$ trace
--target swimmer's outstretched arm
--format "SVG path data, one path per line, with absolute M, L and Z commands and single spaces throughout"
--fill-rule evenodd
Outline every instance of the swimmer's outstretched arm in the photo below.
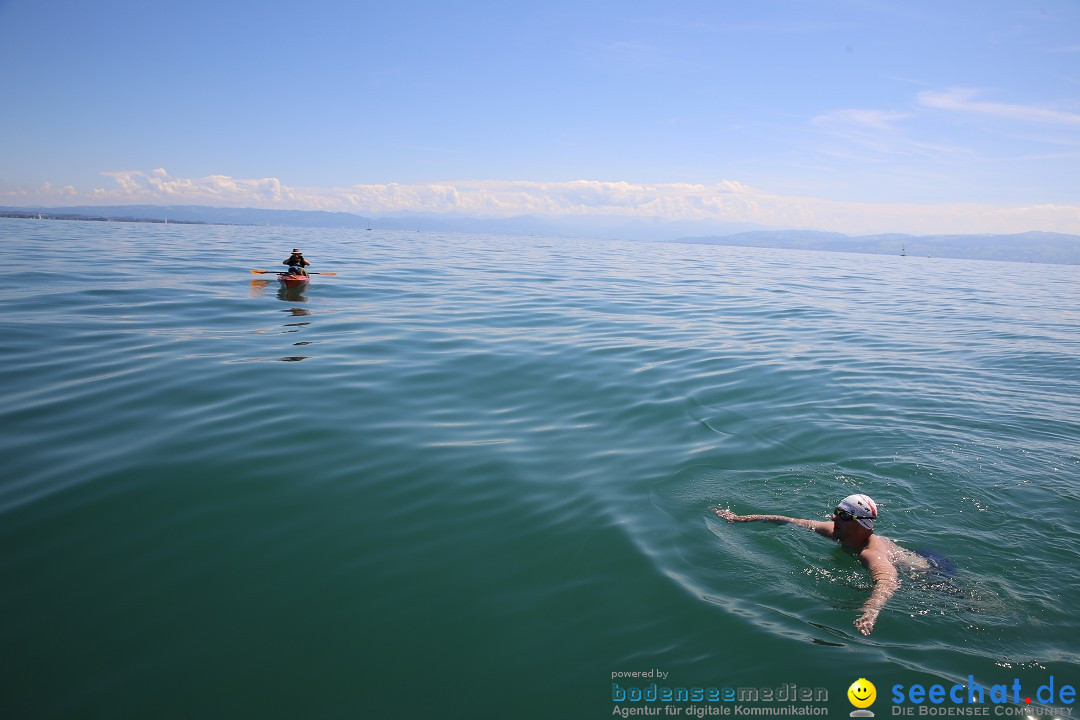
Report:
M 860 561 L 868 568 L 875 583 L 871 596 L 864 604 L 862 608 L 862 614 L 854 623 L 857 629 L 866 637 L 871 634 L 881 610 L 898 588 L 898 576 L 894 564 L 886 557 L 882 553 L 865 550 L 859 556 Z
M 711 506 L 710 508 L 721 518 L 730 523 L 743 522 L 770 522 L 780 524 L 793 524 L 813 530 L 823 535 L 831 536 L 832 523 L 815 521 L 779 515 L 763 514 L 737 515 L 729 510 Z

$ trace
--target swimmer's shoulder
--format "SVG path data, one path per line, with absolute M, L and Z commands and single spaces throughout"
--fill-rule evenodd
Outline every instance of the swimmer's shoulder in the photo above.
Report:
M 926 558 L 912 550 L 902 547 L 896 542 L 888 538 L 881 537 L 887 544 L 887 555 L 894 565 L 900 566 L 910 570 L 924 570 L 928 568 L 929 564 Z
M 882 555 L 894 562 L 910 555 L 915 556 L 913 552 L 902 547 L 891 539 L 882 535 L 874 534 L 871 535 L 864 552 L 873 554 Z

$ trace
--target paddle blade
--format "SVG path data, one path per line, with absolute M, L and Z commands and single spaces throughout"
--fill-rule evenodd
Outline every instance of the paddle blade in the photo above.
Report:
M 282 271 L 272 271 L 257 269 L 251 269 L 250 272 L 254 274 L 287 274 Z M 310 275 L 335 276 L 338 274 L 335 272 L 311 272 Z

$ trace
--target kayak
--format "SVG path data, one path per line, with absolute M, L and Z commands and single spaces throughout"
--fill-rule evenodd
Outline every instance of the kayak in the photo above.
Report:
M 277 275 L 279 280 L 286 289 L 293 289 L 305 287 L 311 279 L 307 276 L 285 274 L 284 272 Z

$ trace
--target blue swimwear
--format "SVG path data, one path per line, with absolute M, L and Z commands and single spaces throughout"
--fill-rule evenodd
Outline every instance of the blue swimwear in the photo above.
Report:
M 953 578 L 957 572 L 957 568 L 953 562 L 938 552 L 924 549 L 913 551 L 918 555 L 924 558 L 930 563 L 931 569 L 946 577 Z

